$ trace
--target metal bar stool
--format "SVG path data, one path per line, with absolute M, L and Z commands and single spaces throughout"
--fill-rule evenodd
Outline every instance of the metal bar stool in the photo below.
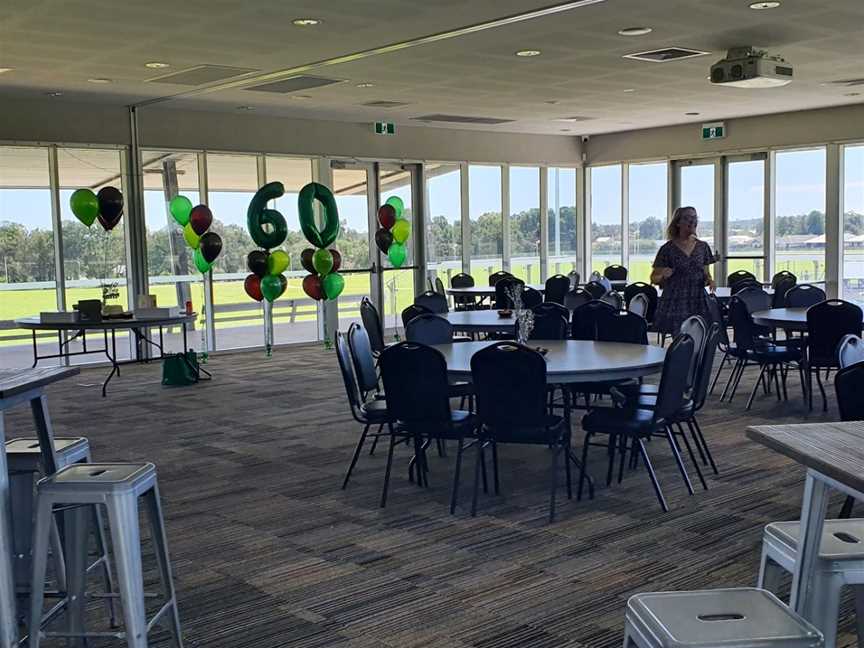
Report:
M 858 637 L 858 646 L 864 645 L 864 519 L 825 520 L 819 551 L 816 580 L 813 584 L 814 599 L 820 602 L 814 609 L 813 623 L 824 635 L 826 648 L 833 648 L 836 644 L 837 627 L 842 589 L 847 585 L 854 588 Z M 777 591 L 783 572 L 793 573 L 797 557 L 797 547 L 801 524 L 797 521 L 771 523 L 766 526 L 763 533 L 763 544 L 758 586 Z
M 93 464 L 70 465 L 37 483 L 37 502 L 33 570 L 31 582 L 31 627 L 37 627 L 42 616 L 44 580 L 53 507 L 67 507 L 66 552 L 69 603 L 66 608 L 69 622 L 66 632 L 31 632 L 29 648 L 38 648 L 41 637 L 66 637 L 83 638 L 91 636 L 125 639 L 129 648 L 148 648 L 148 632 L 158 623 L 164 624 L 171 633 L 174 647 L 183 648 L 182 638 L 160 502 L 155 466 L 151 464 Z M 86 550 L 88 511 L 94 505 L 104 505 L 107 512 L 125 626 L 123 632 L 86 632 L 84 625 L 84 606 L 83 595 L 86 576 Z M 139 497 L 143 498 L 151 529 L 164 601 L 158 611 L 148 620 L 146 613 L 139 522 Z
M 13 520 L 13 567 L 19 603 L 19 617 L 26 622 L 27 616 L 31 572 L 33 516 L 36 475 L 45 476 L 46 472 L 39 442 L 37 438 L 16 438 L 5 443 L 9 473 Z M 88 573 L 101 568 L 104 585 L 104 594 L 111 627 L 117 627 L 113 599 L 114 587 L 109 565 L 101 512 L 94 506 L 94 526 L 96 546 L 96 559 L 87 566 Z M 66 584 L 65 562 L 63 558 L 61 536 L 56 520 L 52 518 L 51 537 L 52 560 L 58 590 L 50 592 L 50 596 L 62 600 L 44 616 L 43 625 L 55 616 L 66 603 Z M 55 459 L 58 469 L 74 463 L 91 463 L 90 443 L 85 437 L 54 438 Z
M 624 648 L 692 648 L 816 648 L 823 646 L 822 635 L 817 629 L 798 616 L 769 592 L 754 588 L 737 588 L 698 591 L 647 593 L 634 595 L 628 600 L 625 623 Z

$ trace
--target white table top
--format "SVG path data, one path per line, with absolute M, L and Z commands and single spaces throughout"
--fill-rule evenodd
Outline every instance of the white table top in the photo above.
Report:
M 446 290 L 447 294 L 462 296 L 478 296 L 489 297 L 495 295 L 495 286 L 490 286 L 476 285 L 472 287 L 458 288 L 447 288 Z M 545 292 L 545 284 L 524 284 L 528 287 L 532 288 L 541 292 Z
M 569 340 L 532 340 L 529 345 L 547 348 L 547 382 L 552 383 L 574 383 L 633 378 L 655 373 L 661 369 L 665 356 L 665 349 L 657 346 L 619 343 Z M 481 341 L 438 345 L 434 348 L 442 352 L 447 362 L 448 372 L 452 377 L 462 379 L 470 378 L 470 360 L 474 353 L 496 341 Z
M 807 331 L 807 319 L 806 315 L 808 308 L 803 307 L 801 308 L 778 308 L 755 312 L 752 315 L 754 323 L 765 326 L 779 327 L 790 330 L 803 331 Z M 861 326 L 864 327 L 864 321 Z
M 142 328 L 148 326 L 159 326 L 176 325 L 191 322 L 197 317 L 196 313 L 184 314 L 178 316 L 148 319 L 131 318 L 121 319 L 103 319 L 99 321 L 53 322 L 48 323 L 42 322 L 38 316 L 15 319 L 15 324 L 24 329 L 37 330 L 102 330 Z
M 442 315 L 451 323 L 456 331 L 469 332 L 515 332 L 516 320 L 515 314 L 508 318 L 498 316 L 497 309 L 485 310 L 453 311 Z

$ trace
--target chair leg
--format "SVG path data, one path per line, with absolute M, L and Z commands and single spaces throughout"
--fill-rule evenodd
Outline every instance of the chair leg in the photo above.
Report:
M 694 491 L 676 443 L 670 427 L 665 428 L 665 434 L 679 470 L 681 474 L 690 495 L 694 495 Z
M 459 438 L 458 443 L 457 454 L 455 464 L 454 476 L 451 495 L 450 508 L 450 515 L 454 514 L 458 498 L 458 493 L 460 480 L 461 468 L 464 446 L 464 438 Z
M 739 370 L 743 360 L 736 359 L 730 371 L 730 374 L 725 385 L 722 393 L 720 399 L 721 402 L 725 400 L 726 396 L 735 380 L 735 378 Z
M 483 459 L 483 448 L 484 442 L 481 438 L 476 443 L 477 450 L 476 451 L 474 477 L 471 511 L 471 515 L 472 517 L 476 516 L 479 481 L 481 469 L 481 465 L 485 463 Z
M 573 495 L 572 482 L 572 473 L 570 457 L 569 455 L 570 451 L 570 441 L 569 432 L 568 432 L 564 441 L 564 455 L 565 471 L 567 490 L 568 499 L 572 499 Z
M 709 490 L 698 462 L 694 454 L 693 450 L 681 423 L 677 423 L 677 427 L 680 436 L 691 459 L 704 490 Z
M 728 402 L 731 403 L 734 398 L 736 392 L 742 378 L 745 370 L 747 366 L 747 361 L 743 360 L 740 365 L 740 367 L 730 394 Z
M 614 468 L 615 450 L 619 441 L 619 435 L 610 435 L 607 450 L 607 469 L 606 484 L 608 488 L 611 485 Z
M 813 388 L 812 371 L 808 363 L 805 369 L 807 376 L 807 385 L 808 401 L 809 411 L 813 411 Z
M 549 516 L 549 521 L 550 523 L 554 522 L 555 516 L 555 512 L 557 485 L 557 468 L 558 458 L 561 453 L 561 446 L 557 446 L 553 449 L 550 470 L 550 493 Z M 565 463 L 567 460 L 565 456 Z
M 392 426 L 390 426 L 390 438 L 387 461 L 385 471 L 385 476 L 381 499 L 380 502 L 380 507 L 383 508 L 386 506 L 386 502 L 388 491 L 390 477 L 393 457 L 395 442 L 395 435 L 393 432 Z
M 815 373 L 816 373 L 817 383 L 819 387 L 821 393 L 823 405 L 823 412 L 827 412 L 828 408 L 827 407 L 827 397 L 818 368 Z
M 709 390 L 709 394 L 713 394 L 720 375 L 729 355 L 728 350 L 724 352 L 723 357 L 720 362 Z
M 692 427 L 689 420 L 685 422 L 688 424 L 688 429 L 690 430 L 691 436 L 698 452 L 702 465 L 708 465 L 707 458 L 704 450 L 701 443 L 698 438 L 693 432 Z M 685 433 L 683 427 L 680 422 L 678 426 L 681 433 L 683 436 Z
M 376 436 L 373 440 L 373 442 L 370 448 L 369 454 L 370 456 L 374 455 L 375 450 L 377 446 L 379 436 Z M 379 433 L 380 433 L 383 426 L 383 425 L 379 427 Z
M 494 492 L 496 496 L 500 494 L 499 474 L 498 467 L 498 462 L 497 443 L 493 440 L 491 444 L 492 450 L 492 462 Z
M 583 443 L 583 447 L 581 459 L 579 482 L 577 492 L 577 501 L 581 501 L 586 474 L 587 464 L 587 458 L 591 434 L 590 432 L 586 434 Z
M 623 480 L 623 476 L 624 468 L 628 450 L 627 445 L 628 437 L 624 434 L 620 435 L 621 439 L 620 448 L 620 455 L 618 477 L 617 483 L 621 484 Z M 632 441 L 632 437 L 630 440 Z
M 664 512 L 668 512 L 669 510 L 652 464 L 648 455 L 642 438 L 636 438 L 636 442 L 638 443 L 639 453 L 643 460 L 647 469 L 656 495 Z
M 850 496 L 847 496 L 839 514 L 837 519 L 847 519 L 851 518 L 851 516 L 855 502 L 854 498 Z
M 370 425 L 366 424 L 361 435 L 352 457 L 349 467 L 343 480 L 342 489 L 346 489 L 348 483 L 352 472 L 356 464 L 367 436 Z
M 692 434 L 701 444 L 704 450 L 709 463 L 715 474 L 719 474 L 718 470 L 709 447 L 695 416 L 687 422 Z
M 752 390 L 745 409 L 750 411 L 752 404 L 760 383 L 763 383 L 763 386 L 769 382 L 766 378 L 766 372 L 768 368 L 768 364 L 762 364 L 760 368 L 760 372 Z

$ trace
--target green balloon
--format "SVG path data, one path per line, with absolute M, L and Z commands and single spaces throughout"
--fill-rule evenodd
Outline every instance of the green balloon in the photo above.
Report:
M 405 263 L 407 256 L 407 251 L 404 244 L 394 242 L 390 247 L 388 251 L 388 257 L 391 263 L 394 268 L 399 268 Z
M 328 187 L 315 182 L 311 182 L 302 188 L 298 196 L 298 212 L 300 225 L 304 235 L 308 241 L 318 248 L 327 248 L 338 238 L 340 226 L 337 206 L 334 195 Z M 321 202 L 324 226 L 319 229 L 314 216 L 314 200 Z
M 191 224 L 187 222 L 183 229 L 183 235 L 184 239 L 188 245 L 192 248 L 197 250 L 199 247 L 200 239 L 201 237 L 192 229 Z
M 261 291 L 265 299 L 271 303 L 281 295 L 283 291 L 282 282 L 279 275 L 269 274 L 262 278 L 260 283 Z
M 268 202 L 284 195 L 284 185 L 279 182 L 271 182 L 260 188 L 255 194 L 250 202 L 247 212 L 247 227 L 251 237 L 256 244 L 266 250 L 277 247 L 283 243 L 287 236 L 287 224 L 285 219 L 279 211 L 265 207 Z
M 345 285 L 345 281 L 342 275 L 334 272 L 326 275 L 322 281 L 322 286 L 327 299 L 331 300 L 337 298 L 342 292 Z
M 195 265 L 199 272 L 203 273 L 207 273 L 211 268 L 211 264 L 204 258 L 200 249 L 201 248 L 194 250 L 193 258 Z
M 403 218 L 404 205 L 403 201 L 400 197 L 396 196 L 390 196 L 385 203 L 393 206 L 396 213 L 397 220 Z
M 193 208 L 192 202 L 186 197 L 182 195 L 177 195 L 169 202 L 169 210 L 172 216 L 181 227 L 185 227 L 188 223 L 190 219 L 190 214 Z
M 393 236 L 394 241 L 401 244 L 406 242 L 405 241 L 409 238 L 411 229 L 410 222 L 404 219 L 399 219 L 393 226 L 390 231 Z
M 97 217 L 99 212 L 99 205 L 97 196 L 91 189 L 78 189 L 71 194 L 70 201 L 70 206 L 73 213 L 80 221 L 88 227 L 90 227 Z
M 326 275 L 331 272 L 334 262 L 333 257 L 330 251 L 322 248 L 315 251 L 314 253 L 312 262 L 316 272 L 322 276 Z

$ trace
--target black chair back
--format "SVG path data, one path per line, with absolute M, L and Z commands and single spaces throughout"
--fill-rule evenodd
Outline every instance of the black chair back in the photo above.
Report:
M 654 413 L 654 421 L 667 420 L 679 411 L 685 402 L 688 389 L 688 374 L 693 356 L 696 352 L 694 342 L 688 334 L 679 333 L 667 349 L 662 370 Z
M 717 323 L 720 327 L 720 332 L 719 345 L 725 350 L 729 344 L 727 325 L 724 320 L 719 300 L 714 293 L 709 293 L 706 298 L 709 313 L 712 323 Z
M 770 309 L 772 302 L 771 296 L 760 286 L 750 285 L 736 292 L 735 296 L 746 304 L 748 312 L 752 313 Z
M 567 338 L 568 328 L 567 316 L 551 310 L 534 310 L 534 326 L 529 337 L 530 339 L 563 340 Z
M 559 303 L 545 302 L 531 309 L 534 311 L 535 319 L 537 315 L 554 314 L 558 314 L 562 316 L 567 320 L 569 320 L 570 313 L 568 309 Z
M 736 291 L 736 284 L 744 281 L 754 283 L 758 283 L 756 276 L 751 272 L 744 270 L 738 270 L 731 273 L 727 276 L 727 284 L 730 288 L 733 295 Z
M 839 367 L 839 361 L 837 354 L 840 343 L 845 335 L 860 335 L 862 328 L 862 309 L 855 304 L 842 300 L 826 300 L 808 308 L 806 313 L 808 334 L 806 338 L 807 362 L 810 367 Z
M 379 388 L 378 377 L 369 337 L 366 330 L 355 322 L 350 325 L 347 334 L 349 347 L 351 352 L 356 379 L 363 399 L 371 392 L 377 392 Z
M 617 310 L 624 310 L 624 301 L 622 296 L 617 292 L 613 291 L 609 291 L 599 299 L 602 301 L 611 305 Z
M 593 300 L 574 309 L 572 313 L 570 338 L 576 340 L 597 340 L 597 322 L 600 312 L 613 313 L 618 312 L 615 308 L 607 303 L 597 300 Z
M 623 292 L 624 300 L 628 308 L 633 298 L 638 294 L 644 294 L 648 300 L 648 310 L 645 316 L 648 322 L 652 322 L 658 301 L 658 293 L 655 287 L 644 282 L 635 282 L 626 286 Z
M 803 308 L 812 306 L 826 300 L 827 297 L 825 291 L 818 287 L 810 284 L 799 284 L 788 290 L 786 294 L 785 306 L 792 308 L 796 307 Z
M 570 289 L 576 288 L 580 285 L 581 276 L 579 272 L 575 270 L 571 270 L 567 275 L 570 282 Z
M 696 374 L 698 370 L 698 363 L 700 362 L 704 344 L 707 336 L 707 325 L 704 319 L 700 316 L 689 316 L 682 324 L 680 328 L 680 333 L 687 334 L 693 339 L 695 352 L 688 379 L 688 388 L 692 388 L 695 383 Z
M 603 272 L 604 276 L 611 281 L 627 281 L 628 271 L 624 266 L 617 264 L 613 264 L 606 267 Z
M 510 275 L 501 279 L 494 284 L 495 290 L 495 307 L 498 309 L 510 309 L 514 308 L 513 302 L 508 295 L 507 292 L 511 290 L 517 285 L 524 293 L 524 282 Z
M 597 313 L 596 321 L 597 327 L 596 340 L 600 341 L 639 344 L 648 345 L 647 322 L 643 317 L 627 311 L 616 311 L 602 310 Z
M 426 345 L 447 344 L 452 343 L 453 337 L 453 328 L 450 322 L 440 315 L 432 313 L 425 313 L 416 316 L 408 322 L 405 328 L 405 337 L 407 341 Z
M 776 290 L 776 289 L 780 284 L 782 282 L 791 282 L 793 285 L 797 283 L 797 278 L 795 274 L 787 270 L 781 270 L 775 274 L 772 278 L 771 283 L 771 287 Z
M 545 301 L 564 305 L 564 297 L 570 289 L 570 280 L 566 275 L 557 274 L 548 278 L 545 283 Z
M 436 276 L 434 279 L 434 291 L 439 294 L 446 297 L 446 293 L 444 285 L 440 277 Z
M 576 287 L 578 288 L 571 289 L 565 296 L 564 301 L 564 305 L 570 312 L 581 306 L 591 301 L 594 298 L 583 288 Z
M 744 279 L 737 282 L 730 287 L 730 291 L 732 295 L 734 295 L 743 290 L 749 288 L 757 288 L 761 289 L 762 285 L 758 281 L 749 279 Z
M 360 306 L 361 321 L 368 334 L 373 353 L 377 355 L 384 349 L 385 345 L 382 323 L 377 309 L 369 298 L 365 296 L 361 299 Z
M 388 412 L 394 418 L 413 430 L 420 431 L 440 432 L 442 428 L 451 426 L 451 418 L 446 361 L 441 353 L 432 347 L 411 342 L 402 342 L 388 348 L 381 354 L 379 364 L 384 385 Z
M 543 294 L 539 291 L 529 286 L 525 286 L 523 289 L 522 296 L 523 307 L 527 309 L 532 309 L 543 303 Z
M 447 313 L 449 309 L 446 297 L 445 296 L 434 291 L 425 291 L 425 292 L 417 296 L 414 301 L 414 305 L 422 306 L 434 313 Z
M 845 368 L 857 363 L 864 361 L 864 341 L 857 335 L 850 334 L 842 338 L 838 348 L 838 358 L 840 367 Z
M 608 291 L 606 287 L 601 283 L 597 281 L 592 280 L 585 284 L 583 288 L 591 295 L 592 299 L 599 299 L 603 297 Z
M 864 400 L 861 396 L 864 391 L 864 364 L 858 363 L 841 369 L 835 374 L 835 391 L 841 420 L 848 421 L 864 420 Z
M 772 308 L 784 308 L 786 305 L 786 296 L 789 291 L 796 286 L 796 281 L 793 276 L 789 277 L 781 277 L 779 281 L 773 286 L 774 292 L 772 296 L 771 305 Z
M 541 354 L 534 350 L 510 341 L 502 341 L 489 346 L 475 353 L 471 359 L 472 380 L 475 392 L 478 420 L 491 431 L 500 430 L 515 431 L 540 427 L 545 419 L 547 404 L 546 362 Z
M 405 308 L 401 313 L 401 318 L 403 323 L 403 327 L 406 328 L 408 324 L 413 318 L 425 313 L 431 313 L 432 311 L 426 307 L 415 304 L 412 304 Z
M 489 275 L 488 281 L 490 287 L 495 285 L 501 280 L 505 278 L 513 278 L 513 275 L 511 273 L 504 271 L 498 271 Z
M 341 332 L 337 331 L 334 337 L 337 358 L 352 415 L 356 420 L 360 421 L 360 408 L 363 403 L 355 377 L 351 355 L 348 343 L 344 336 Z
M 707 398 L 708 389 L 710 384 L 714 361 L 721 337 L 721 326 L 715 322 L 709 327 L 699 362 L 695 381 L 690 394 L 694 404 L 694 411 L 700 410 L 704 405 Z
M 450 282 L 452 288 L 463 288 L 474 287 L 475 283 L 473 277 L 466 273 L 461 272 L 451 277 Z
M 627 307 L 628 311 L 647 319 L 647 316 L 649 305 L 648 297 L 642 293 L 638 293 L 631 299 Z
M 733 329 L 734 341 L 737 348 L 741 351 L 746 351 L 755 349 L 757 344 L 757 338 L 760 332 L 755 325 L 746 304 L 735 296 L 730 300 L 729 309 L 729 319 Z

